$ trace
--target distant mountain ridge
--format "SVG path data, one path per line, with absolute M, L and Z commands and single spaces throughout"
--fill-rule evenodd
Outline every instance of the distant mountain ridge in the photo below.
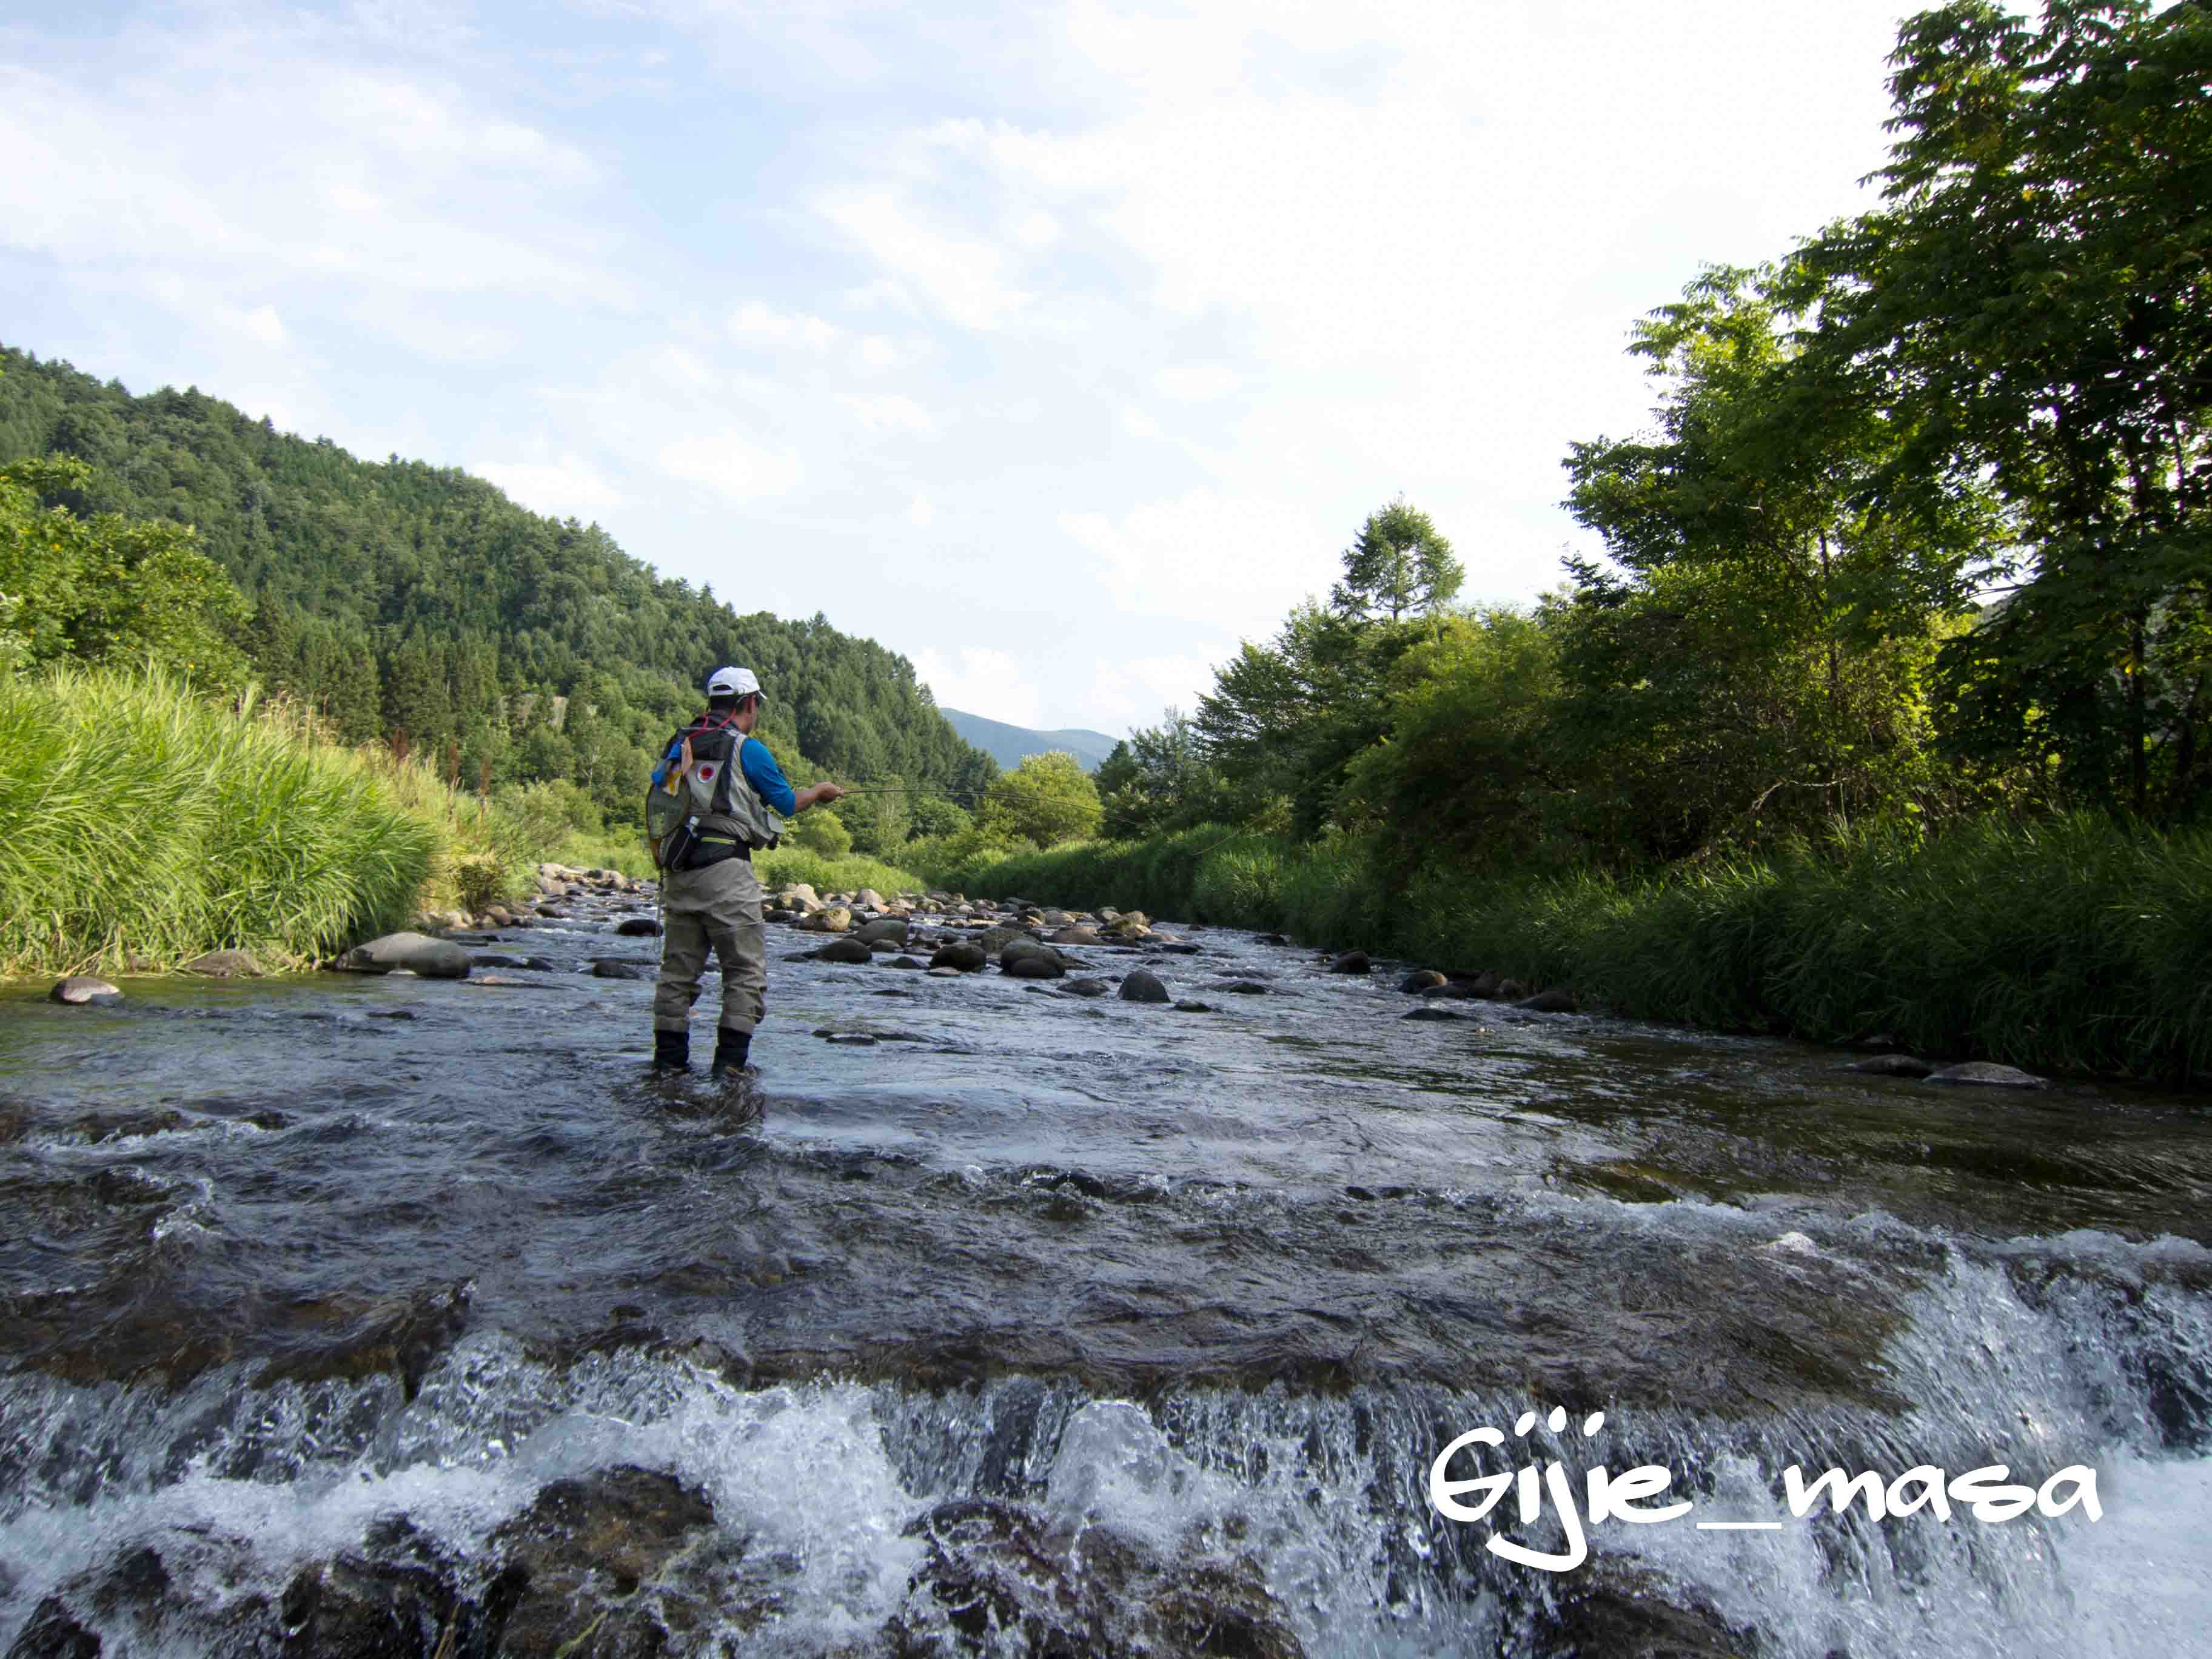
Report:
M 1044 731 L 1025 728 L 942 707 L 939 711 L 964 742 L 989 754 L 1002 769 L 1012 769 L 1029 756 L 1060 750 L 1073 754 L 1086 771 L 1096 771 L 1111 752 L 1119 739 L 1095 731 L 1079 728 Z

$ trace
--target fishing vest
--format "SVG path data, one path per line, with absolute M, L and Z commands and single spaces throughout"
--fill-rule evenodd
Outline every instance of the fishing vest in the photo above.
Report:
M 675 733 L 654 771 L 647 810 L 647 836 L 657 864 L 668 865 L 664 854 L 672 836 L 681 828 L 677 842 L 732 840 L 750 850 L 775 847 L 782 824 L 744 775 L 739 757 L 745 737 L 731 724 L 702 721 Z

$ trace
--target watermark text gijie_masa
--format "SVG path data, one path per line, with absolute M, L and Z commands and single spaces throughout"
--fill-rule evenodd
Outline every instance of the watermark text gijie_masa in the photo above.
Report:
M 1490 1516 L 1510 1489 L 1516 1493 L 1518 1525 L 1528 1527 L 1539 1520 L 1548 1499 L 1564 1532 L 1564 1549 L 1541 1551 L 1497 1530 L 1484 1547 L 1510 1563 L 1548 1571 L 1570 1571 L 1587 1561 L 1589 1529 L 1612 1522 L 1646 1525 L 1678 1521 L 1695 1507 L 1687 1498 L 1669 1496 L 1674 1474 L 1662 1465 L 1642 1465 L 1615 1474 L 1601 1464 L 1587 1469 L 1580 1501 L 1567 1470 L 1558 1461 L 1533 1460 L 1519 1468 L 1455 1479 L 1450 1471 L 1453 1460 L 1471 1447 L 1504 1447 L 1507 1436 L 1486 1425 L 1455 1437 L 1431 1462 L 1427 1483 L 1429 1501 L 1439 1515 L 1454 1522 L 1477 1523 Z M 2053 1518 L 2079 1509 L 2092 1522 L 2103 1518 L 2094 1469 L 2075 1463 L 2056 1471 L 2037 1486 L 2014 1483 L 2007 1465 L 1990 1465 L 1953 1476 L 1935 1465 L 1917 1465 L 1887 1481 L 1872 1471 L 1852 1476 L 1837 1468 L 1808 1480 L 1800 1465 L 1784 1471 L 1784 1496 L 1793 1519 L 1803 1520 L 1824 1502 L 1838 1515 L 1859 1504 L 1873 1521 L 1922 1514 L 1946 1522 L 1960 1509 L 1982 1524 L 2000 1524 L 2033 1510 Z M 1762 1518 L 1698 1521 L 1700 1531 L 1781 1531 L 1784 1521 Z M 1595 1439 L 1604 1427 L 1604 1413 L 1595 1413 L 1580 1427 L 1584 1440 Z M 1566 1428 L 1567 1413 L 1555 1407 L 1544 1420 L 1555 1436 Z M 1539 1420 L 1534 1411 L 1522 1414 L 1513 1433 L 1526 1437 Z

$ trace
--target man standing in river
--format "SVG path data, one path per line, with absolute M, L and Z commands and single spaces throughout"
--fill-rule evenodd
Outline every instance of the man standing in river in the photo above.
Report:
M 710 946 L 720 961 L 722 1000 L 711 1075 L 719 1078 L 741 1072 L 748 1062 L 750 1038 L 763 1012 L 766 984 L 765 939 L 759 886 L 750 862 L 753 851 L 775 845 L 781 827 L 775 815 L 791 816 L 840 798 L 842 788 L 828 782 L 795 792 L 767 746 L 751 735 L 763 697 L 757 678 L 746 668 L 726 665 L 708 678 L 708 710 L 673 738 L 654 773 L 656 789 L 672 775 L 684 778 L 695 799 L 703 789 L 710 810 L 695 815 L 680 849 L 661 872 L 665 927 L 661 969 L 654 998 L 655 1072 L 668 1074 L 689 1070 L 689 1024 Z

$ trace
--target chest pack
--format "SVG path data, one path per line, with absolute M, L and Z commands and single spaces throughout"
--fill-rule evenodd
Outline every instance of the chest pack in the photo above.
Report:
M 722 842 L 749 849 L 775 847 L 781 827 L 744 775 L 739 757 L 745 736 L 732 725 L 702 723 L 677 733 L 653 772 L 645 809 L 647 846 L 657 866 L 664 870 L 697 867 L 702 843 Z

